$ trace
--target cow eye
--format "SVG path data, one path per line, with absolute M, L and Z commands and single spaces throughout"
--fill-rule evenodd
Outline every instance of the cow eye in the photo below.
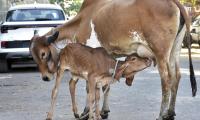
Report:
M 43 52 L 41 54 L 41 59 L 45 59 L 46 58 L 46 54 L 47 53 Z
M 131 59 L 132 61 L 136 60 L 136 57 L 132 57 Z

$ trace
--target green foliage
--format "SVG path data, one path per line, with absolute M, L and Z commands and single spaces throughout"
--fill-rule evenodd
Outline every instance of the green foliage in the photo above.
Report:
M 182 3 L 191 3 L 192 6 L 194 6 L 198 4 L 199 4 L 199 2 L 200 0 L 178 0 Z
M 65 8 L 65 12 L 71 15 L 72 15 L 76 14 L 79 10 L 81 6 L 82 2 L 81 0 L 74 0 L 71 4 L 70 3 L 68 8 Z
M 68 16 L 70 16 L 76 14 L 79 10 L 81 6 L 83 0 L 49 0 L 49 2 L 53 4 L 57 2 L 63 9 Z

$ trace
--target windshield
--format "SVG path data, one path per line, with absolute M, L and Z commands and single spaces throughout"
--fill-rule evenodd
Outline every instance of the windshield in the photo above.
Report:
M 62 11 L 57 9 L 19 9 L 17 10 L 13 10 L 8 12 L 6 19 L 6 21 L 12 22 L 27 21 L 50 21 L 65 20 L 65 19 L 64 15 Z

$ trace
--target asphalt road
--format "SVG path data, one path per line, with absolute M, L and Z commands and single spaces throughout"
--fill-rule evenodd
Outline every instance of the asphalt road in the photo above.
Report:
M 46 113 L 50 107 L 50 103 L 51 91 L 53 87 L 55 81 L 47 82 L 42 81 L 39 73 L 36 68 L 15 68 L 9 73 L 4 74 L 0 74 L 0 120 L 45 120 L 46 116 Z M 161 99 L 161 91 L 160 80 L 157 68 L 151 67 L 137 74 L 135 77 L 134 85 L 130 87 L 126 86 L 123 79 L 118 83 L 111 85 L 110 100 L 110 108 L 111 112 L 108 120 L 155 120 L 158 116 L 160 107 Z M 200 120 L 200 94 L 199 90 L 195 98 L 192 97 L 189 79 L 189 74 L 187 52 L 183 48 L 181 56 L 181 72 L 182 76 L 180 84 L 177 98 L 176 109 L 176 120 Z M 71 110 L 71 101 L 68 88 L 68 82 L 70 75 L 67 71 L 60 87 L 54 116 L 54 120 L 75 120 L 73 114 Z M 85 103 L 86 94 L 85 89 L 85 80 L 79 80 L 77 87 L 77 100 L 79 112 L 80 114 L 83 110 Z M 193 49 L 193 60 L 196 77 L 198 85 L 200 85 L 200 49 Z

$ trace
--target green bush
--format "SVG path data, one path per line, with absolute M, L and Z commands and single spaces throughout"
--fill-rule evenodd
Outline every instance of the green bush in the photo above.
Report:
M 59 4 L 63 9 L 68 16 L 70 16 L 76 14 L 79 10 L 83 1 L 84 0 L 49 0 L 49 2 L 53 4 L 57 2 L 57 4 Z

